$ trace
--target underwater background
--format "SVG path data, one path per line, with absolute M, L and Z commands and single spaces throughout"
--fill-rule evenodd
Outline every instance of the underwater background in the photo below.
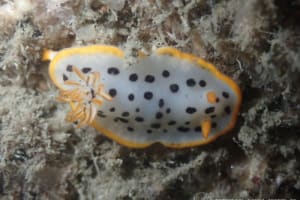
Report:
M 0 200 L 13 199 L 71 199 L 116 199 L 120 200 L 141 199 L 269 199 L 300 199 L 300 17 L 300 0 L 294 0 L 160 0 L 0 0 Z M 150 53 L 159 47 L 170 46 L 205 59 L 214 64 L 220 70 L 238 83 L 243 93 L 243 101 L 238 121 L 234 129 L 212 143 L 199 147 L 174 150 L 158 144 L 144 149 L 131 149 L 120 145 L 102 135 L 91 127 L 77 128 L 64 120 L 69 107 L 56 101 L 57 90 L 50 80 L 48 73 L 48 63 L 41 60 L 43 49 L 59 50 L 64 48 L 92 44 L 104 44 L 116 46 L 124 50 L 129 63 L 135 62 L 140 51 Z

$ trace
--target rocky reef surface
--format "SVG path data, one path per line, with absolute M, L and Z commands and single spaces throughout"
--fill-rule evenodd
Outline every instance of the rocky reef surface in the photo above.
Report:
M 121 200 L 136 199 L 173 199 L 256 198 L 283 198 L 300 199 L 300 62 L 300 0 L 250 0 L 246 1 L 232 0 L 78 0 L 0 0 L 0 199 L 117 199 Z M 57 50 L 68 47 L 88 45 L 91 44 L 107 44 L 117 46 L 124 50 L 129 61 L 133 63 L 139 51 L 150 52 L 162 46 L 172 46 L 203 58 L 215 64 L 221 71 L 230 76 L 239 84 L 243 92 L 243 102 L 238 122 L 233 131 L 208 145 L 180 150 L 169 149 L 160 145 L 138 150 L 126 148 L 105 137 L 90 127 L 78 129 L 64 120 L 69 107 L 56 101 L 57 90 L 50 80 L 47 71 L 48 63 L 40 61 L 43 49 L 47 48 Z

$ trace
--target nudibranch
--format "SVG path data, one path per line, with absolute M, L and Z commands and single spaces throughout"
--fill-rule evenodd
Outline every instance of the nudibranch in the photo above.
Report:
M 49 72 L 51 80 L 59 89 L 58 101 L 69 103 L 71 111 L 66 116 L 67 121 L 75 123 L 79 127 L 90 125 L 108 137 L 125 146 L 136 148 L 147 147 L 154 143 L 160 143 L 168 147 L 177 148 L 191 147 L 209 143 L 233 128 L 236 122 L 241 102 L 241 93 L 237 84 L 230 78 L 220 72 L 215 66 L 204 60 L 189 54 L 183 53 L 174 48 L 168 47 L 159 48 L 151 56 L 141 56 L 135 64 L 126 65 L 123 51 L 114 46 L 95 45 L 83 47 L 68 48 L 57 52 L 49 50 L 44 51 L 43 60 L 50 60 Z

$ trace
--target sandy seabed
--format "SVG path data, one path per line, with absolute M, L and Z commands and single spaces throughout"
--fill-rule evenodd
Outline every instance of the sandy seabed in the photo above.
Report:
M 255 199 L 300 199 L 300 103 L 300 0 L 250 0 L 246 1 L 232 0 L 101 0 L 0 0 L 0 199 L 117 199 L 121 200 L 138 199 Z M 91 44 L 105 44 L 114 45 L 124 50 L 129 62 L 133 62 L 139 51 L 150 53 L 157 48 L 165 46 L 172 46 L 210 61 L 239 84 L 243 92 L 243 102 L 237 125 L 231 132 L 208 145 L 180 150 L 169 149 L 160 145 L 138 150 L 124 147 L 105 137 L 89 126 L 79 129 L 63 120 L 69 108 L 55 100 L 58 91 L 49 79 L 47 63 L 40 60 L 44 48 L 57 50 L 74 46 L 82 46 Z

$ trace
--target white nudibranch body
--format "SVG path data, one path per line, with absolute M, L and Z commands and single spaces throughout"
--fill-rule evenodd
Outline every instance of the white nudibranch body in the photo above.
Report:
M 173 48 L 167 47 L 158 49 L 154 54 L 140 58 L 137 63 L 131 66 L 125 67 L 124 53 L 116 47 L 96 45 L 92 46 L 65 49 L 58 52 L 47 50 L 44 54 L 43 60 L 51 60 L 49 71 L 50 76 L 55 85 L 60 89 L 59 100 L 71 104 L 71 110 L 67 115 L 67 120 L 75 123 L 80 127 L 89 124 L 110 138 L 128 147 L 143 148 L 157 142 L 169 147 L 177 148 L 190 147 L 209 143 L 234 127 L 241 102 L 241 91 L 234 81 L 220 72 L 211 64 L 200 58 L 179 51 Z

